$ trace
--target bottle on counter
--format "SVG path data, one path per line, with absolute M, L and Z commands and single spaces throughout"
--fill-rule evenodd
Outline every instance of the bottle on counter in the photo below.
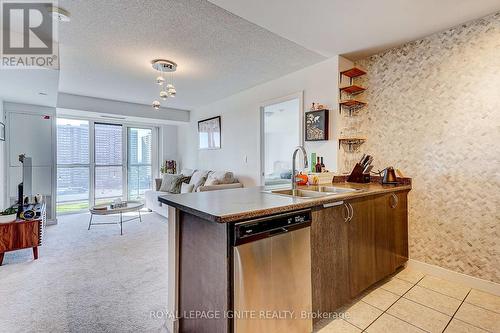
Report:
M 321 168 L 321 172 L 325 172 L 325 165 L 323 161 L 323 157 L 321 157 L 320 159 L 321 163 L 320 161 Z
M 317 157 L 317 162 L 315 166 L 315 172 L 317 173 L 321 173 L 321 164 L 320 157 Z
M 315 172 L 316 158 L 316 153 L 311 153 L 310 168 L 312 169 L 309 171 L 314 172 Z

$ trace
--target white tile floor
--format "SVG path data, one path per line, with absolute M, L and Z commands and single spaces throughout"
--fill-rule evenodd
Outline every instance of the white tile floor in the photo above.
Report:
M 443 332 L 450 333 L 473 332 L 500 332 L 500 297 L 490 294 L 419 272 L 413 269 L 407 268 L 368 291 L 356 301 L 340 310 L 344 314 L 341 319 L 336 319 L 328 323 L 321 323 L 318 333 L 357 332 L 379 332 L 383 333 L 394 332 Z

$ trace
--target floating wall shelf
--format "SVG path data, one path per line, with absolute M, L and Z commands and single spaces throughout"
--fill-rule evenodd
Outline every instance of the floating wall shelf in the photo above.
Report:
M 354 67 L 347 70 L 341 72 L 340 74 L 347 77 L 352 78 L 361 76 L 366 74 L 366 72 L 360 68 Z
M 352 99 L 347 100 L 341 101 L 339 103 L 342 107 L 357 108 L 364 107 L 367 103 L 360 101 Z
M 366 88 L 356 85 L 352 85 L 348 86 L 340 88 L 340 91 L 351 95 L 355 95 L 363 92 L 367 89 Z
M 342 79 L 344 76 L 349 78 L 351 86 L 353 83 L 353 78 L 355 78 L 366 74 L 366 72 L 360 68 L 354 67 L 353 68 L 340 72 L 340 76 L 339 80 L 341 84 L 342 83 Z
M 354 114 L 352 113 L 361 109 L 367 105 L 367 103 L 353 99 L 347 99 L 349 100 L 344 100 L 339 102 L 339 113 L 342 113 L 343 110 L 348 112 L 348 115 L 351 116 Z
M 352 116 L 354 111 L 356 111 L 364 107 L 366 103 L 353 98 L 353 96 L 360 94 L 366 91 L 366 88 L 355 84 L 353 79 L 362 76 L 366 74 L 365 71 L 357 67 L 354 67 L 347 70 L 340 72 L 339 79 L 339 84 L 341 87 L 339 87 L 339 113 L 342 113 L 342 109 L 348 112 L 347 115 Z M 349 78 L 349 85 L 342 87 L 343 76 Z
M 362 143 L 363 144 L 366 140 L 366 138 L 356 137 L 351 137 L 347 138 L 339 138 L 339 150 L 341 146 L 341 145 L 345 145 L 347 147 L 346 151 L 356 151 Z

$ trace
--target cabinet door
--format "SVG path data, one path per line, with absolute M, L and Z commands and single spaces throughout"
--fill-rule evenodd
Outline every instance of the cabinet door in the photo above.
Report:
M 348 302 L 350 298 L 349 287 L 348 260 L 348 238 L 347 240 L 348 224 L 344 221 L 347 214 L 347 210 L 343 203 L 341 205 L 328 208 L 323 208 L 314 210 L 312 215 L 311 236 L 312 289 L 313 301 L 312 305 L 313 311 L 324 312 L 332 312 Z
M 407 201 L 408 191 L 403 192 L 399 192 L 392 196 L 390 206 L 392 210 L 392 214 L 394 231 L 394 247 L 393 268 L 394 270 L 404 264 L 408 259 L 408 210 L 408 199 Z
M 349 226 L 348 235 L 350 283 L 350 289 L 351 297 L 355 297 L 368 287 L 377 281 L 376 273 L 375 236 L 374 201 L 372 197 L 355 199 L 348 202 L 352 205 L 353 215 L 351 221 L 347 223 Z
M 392 194 L 384 194 L 373 197 L 374 203 L 375 233 L 375 252 L 376 268 L 375 272 L 377 280 L 380 280 L 394 272 L 395 262 L 394 254 L 395 252 L 395 235 L 394 214 L 394 210 L 391 205 Z

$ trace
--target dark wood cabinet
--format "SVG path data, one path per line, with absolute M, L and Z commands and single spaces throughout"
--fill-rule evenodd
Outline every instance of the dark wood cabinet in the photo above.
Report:
M 377 195 L 373 199 L 374 221 L 376 225 L 375 232 L 375 271 L 376 279 L 379 280 L 390 274 L 394 271 L 395 264 L 394 263 L 395 239 L 393 215 L 392 209 L 390 205 L 391 199 L 391 194 Z
M 364 197 L 346 201 L 337 206 L 326 208 L 319 207 L 313 211 L 313 222 L 311 228 L 313 310 L 321 312 L 333 312 L 353 298 L 357 296 L 370 286 L 393 273 L 408 260 L 408 208 L 407 199 L 408 191 L 397 192 Z
M 349 201 L 352 206 L 353 215 L 349 223 L 349 251 L 350 259 L 349 264 L 351 297 L 355 297 L 371 285 L 393 273 L 408 260 L 408 246 L 407 191 L 388 193 Z
M 402 266 L 407 262 L 409 257 L 408 230 L 408 191 L 400 192 L 393 194 L 396 196 L 391 199 L 392 216 L 390 217 L 394 224 L 394 263 L 394 270 Z
M 349 301 L 350 297 L 349 282 L 348 260 L 349 256 L 348 251 L 348 225 L 346 221 L 348 213 L 347 208 L 342 202 L 340 205 L 324 208 L 323 207 L 313 210 L 312 214 L 313 222 L 311 226 L 312 284 L 312 307 L 314 312 L 324 313 L 333 312 L 341 306 Z
M 399 267 L 403 265 L 408 259 L 408 217 L 407 196 L 408 192 L 397 192 L 378 196 L 374 198 L 375 221 L 377 225 L 376 232 L 376 268 L 377 279 L 380 279 L 392 273 Z
M 179 311 L 181 317 L 179 321 L 179 332 L 230 332 L 229 322 L 222 314 L 230 309 L 230 275 L 227 225 L 218 223 L 210 223 L 196 216 L 181 211 L 179 215 L 180 220 L 179 227 Z M 222 315 L 210 319 L 200 316 L 196 316 L 196 311 L 218 313 Z
M 353 299 L 365 289 L 377 281 L 376 268 L 376 222 L 374 216 L 374 201 L 373 197 L 365 197 L 363 198 L 355 199 L 348 202 L 351 206 L 352 215 L 348 223 L 349 266 L 350 288 L 350 294 Z

